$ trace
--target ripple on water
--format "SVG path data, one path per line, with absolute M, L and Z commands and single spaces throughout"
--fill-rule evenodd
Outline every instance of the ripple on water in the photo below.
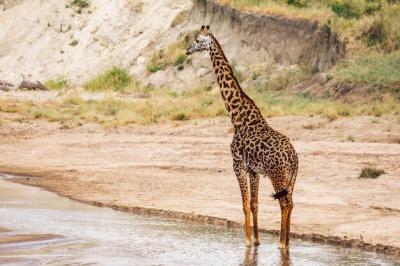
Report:
M 245 249 L 242 230 L 228 230 L 214 226 L 194 224 L 165 219 L 135 215 L 98 207 L 90 206 L 67 199 L 37 188 L 25 186 L 0 180 L 0 226 L 11 229 L 16 233 L 54 234 L 64 236 L 60 241 L 45 241 L 14 248 L 0 245 L 0 263 L 5 260 L 37 262 L 56 265 L 78 263 L 78 264 L 93 263 L 104 265 L 241 265 L 382 265 L 393 265 L 400 262 L 391 257 L 353 249 L 336 247 L 297 240 L 293 240 L 291 244 L 290 255 L 279 251 L 277 238 L 266 234 L 261 235 L 262 245 L 257 248 Z

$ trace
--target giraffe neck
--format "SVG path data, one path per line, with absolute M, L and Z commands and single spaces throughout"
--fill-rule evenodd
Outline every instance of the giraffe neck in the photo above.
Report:
M 230 116 L 232 124 L 235 128 L 245 125 L 253 125 L 259 123 L 264 123 L 265 121 L 259 109 L 251 99 L 243 92 L 223 51 L 217 40 L 213 36 L 213 40 L 210 51 L 210 55 L 213 66 L 214 72 L 217 78 L 217 81 L 220 87 L 220 91 L 226 108 Z

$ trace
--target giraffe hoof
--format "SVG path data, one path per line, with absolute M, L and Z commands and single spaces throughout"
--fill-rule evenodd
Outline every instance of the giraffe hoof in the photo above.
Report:
M 255 240 L 254 242 L 254 246 L 259 246 L 260 245 L 260 241 L 259 240 Z

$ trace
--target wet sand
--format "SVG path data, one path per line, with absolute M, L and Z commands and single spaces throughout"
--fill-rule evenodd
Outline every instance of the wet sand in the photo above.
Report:
M 134 126 L 116 129 L 105 129 L 90 125 L 70 130 L 61 130 L 58 125 L 41 122 L 7 125 L 0 129 L 2 158 L 0 162 L 0 172 L 32 175 L 37 177 L 17 179 L 17 182 L 43 187 L 67 197 L 95 204 L 130 210 L 162 210 L 172 214 L 177 213 L 218 217 L 242 224 L 243 218 L 239 189 L 232 170 L 229 146 L 232 134 L 229 122 L 225 118 L 149 126 Z M 348 240 L 352 239 L 356 246 L 367 244 L 380 246 L 383 251 L 389 247 L 400 250 L 400 212 L 399 183 L 400 171 L 400 126 L 397 118 L 386 118 L 362 117 L 341 119 L 331 122 L 319 117 L 281 117 L 269 119 L 271 125 L 290 136 L 300 156 L 300 170 L 294 196 L 295 206 L 293 213 L 293 233 L 300 235 L 307 235 L 311 238 L 316 234 L 332 239 Z M 272 193 L 270 181 L 266 177 L 260 184 L 260 228 L 275 231 L 279 230 L 279 205 L 268 196 Z M 376 179 L 359 179 L 358 175 L 365 165 L 383 169 L 387 173 Z M 310 124 L 317 125 L 313 131 L 305 128 Z M 346 141 L 348 135 L 355 141 Z

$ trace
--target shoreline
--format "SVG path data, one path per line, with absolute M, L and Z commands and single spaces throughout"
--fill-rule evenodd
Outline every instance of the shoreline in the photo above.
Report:
M 56 194 L 59 196 L 67 198 L 78 202 L 98 207 L 110 208 L 114 210 L 133 214 L 174 219 L 189 222 L 213 225 L 228 229 L 242 229 L 244 225 L 238 222 L 224 218 L 205 215 L 171 210 L 167 210 L 138 206 L 127 206 L 103 203 L 98 201 L 85 200 L 69 196 L 61 192 L 53 190 L 45 186 L 29 183 L 30 178 L 40 178 L 45 176 L 37 172 L 35 175 L 28 175 L 25 170 L 4 170 L 0 166 L 0 174 L 19 176 L 16 178 L 5 179 L 8 181 L 29 186 L 37 187 Z M 391 256 L 400 257 L 400 247 L 382 244 L 380 243 L 374 244 L 363 241 L 359 239 L 349 239 L 345 237 L 332 236 L 328 235 L 291 232 L 291 238 L 314 242 L 317 243 L 333 245 L 348 248 L 354 248 L 369 252 L 374 252 Z M 279 235 L 279 230 L 272 230 L 263 228 L 259 228 L 259 232 L 275 235 Z
M 66 197 L 90 204 L 143 214 L 149 214 L 197 222 L 217 224 L 226 228 L 241 228 L 244 221 L 239 189 L 231 165 L 232 161 L 229 146 L 232 137 L 231 124 L 226 118 L 140 126 L 134 125 L 116 129 L 108 129 L 90 124 L 68 130 L 60 128 L 59 124 L 40 121 L 25 123 L 13 123 L 0 127 L 2 157 L 0 172 L 28 176 L 32 178 L 19 178 L 17 182 L 40 187 Z M 338 119 L 330 122 L 321 117 L 289 117 L 270 117 L 269 122 L 273 128 L 285 133 L 292 139 L 299 156 L 301 165 L 294 195 L 295 205 L 292 222 L 293 237 L 346 246 L 353 246 L 367 250 L 399 256 L 400 240 L 400 202 L 398 198 L 400 169 L 398 163 L 400 156 L 400 134 L 400 125 L 394 117 L 359 117 Z M 265 232 L 277 234 L 280 228 L 280 205 L 269 196 L 273 191 L 269 178 L 261 178 L 259 194 L 259 226 Z M 360 172 L 365 166 L 384 170 L 385 174 L 377 178 L 359 178 Z M 307 126 L 316 124 L 320 126 L 311 130 Z M 352 136 L 352 141 L 345 140 L 344 136 Z

